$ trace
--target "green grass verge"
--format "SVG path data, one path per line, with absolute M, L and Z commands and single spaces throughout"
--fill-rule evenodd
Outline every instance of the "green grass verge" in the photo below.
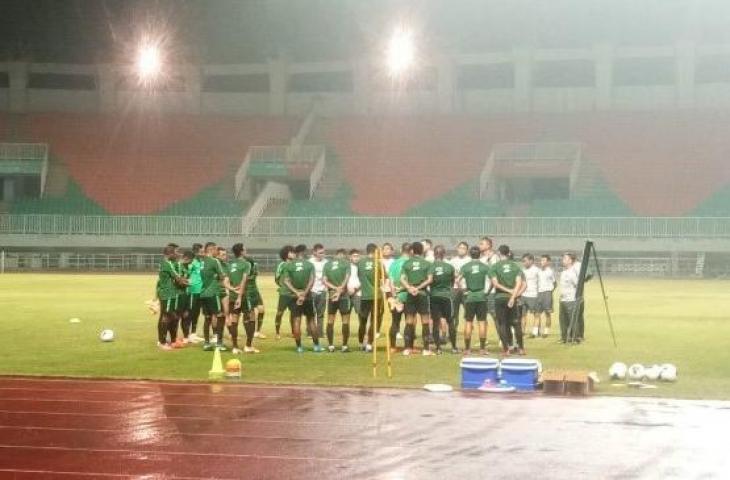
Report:
M 7 274 L 0 276 L 0 297 L 2 301 L 0 336 L 4 341 L 0 374 L 46 375 L 187 380 L 206 380 L 212 354 L 192 347 L 180 351 L 160 352 L 155 345 L 155 318 L 148 313 L 143 303 L 152 293 L 156 277 L 142 275 Z M 730 399 L 730 349 L 726 348 L 725 339 L 730 338 L 730 294 L 730 281 L 631 279 L 609 278 L 607 282 L 619 347 L 613 348 L 597 284 L 588 285 L 587 342 L 577 348 L 558 345 L 555 338 L 527 340 L 528 355 L 541 360 L 546 368 L 584 368 L 598 371 L 604 380 L 599 389 L 600 394 Z M 393 357 L 393 379 L 386 378 L 384 366 L 385 353 L 380 354 L 381 367 L 377 379 L 372 377 L 371 356 L 356 352 L 348 354 L 295 354 L 291 338 L 273 339 L 273 308 L 276 299 L 271 277 L 261 277 L 267 312 L 264 329 L 270 338 L 256 341 L 263 353 L 243 357 L 244 381 L 257 383 L 418 387 L 426 383 L 459 384 L 459 356 L 448 354 L 438 357 Z M 636 390 L 611 386 L 604 373 L 613 361 L 652 363 L 673 362 L 679 367 L 679 381 L 673 384 L 660 383 L 657 390 Z M 101 343 L 97 337 L 102 328 L 114 328 L 118 339 L 112 343 Z M 495 346 L 497 339 L 490 321 L 490 343 Z M 73 316 L 82 319 L 80 324 L 68 323 Z M 289 333 L 286 320 L 283 332 Z

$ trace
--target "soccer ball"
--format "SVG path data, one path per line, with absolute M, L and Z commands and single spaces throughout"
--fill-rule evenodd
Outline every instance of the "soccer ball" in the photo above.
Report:
M 677 377 L 677 368 L 672 364 L 662 364 L 659 377 L 662 381 L 671 382 L 676 381 Z
M 645 376 L 645 369 L 643 365 L 639 364 L 632 364 L 628 369 L 628 375 L 630 379 L 635 380 L 642 380 Z
M 625 379 L 627 372 L 627 367 L 625 363 L 620 362 L 616 362 L 611 365 L 608 372 L 611 379 L 616 380 L 621 380 Z
M 240 360 L 236 359 L 231 359 L 226 362 L 225 367 L 225 376 L 229 378 L 240 378 L 241 374 L 241 370 L 242 366 Z
M 114 334 L 113 330 L 109 329 L 105 329 L 101 331 L 100 336 L 100 340 L 103 342 L 112 342 L 114 339 Z
M 645 371 L 646 378 L 651 381 L 655 381 L 659 379 L 662 370 L 661 366 L 657 365 L 653 365 L 651 366 L 646 368 Z

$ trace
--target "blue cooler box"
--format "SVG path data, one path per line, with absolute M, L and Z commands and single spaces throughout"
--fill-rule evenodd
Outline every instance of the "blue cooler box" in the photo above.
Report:
M 517 390 L 528 391 L 534 390 L 538 380 L 539 361 L 532 359 L 503 359 L 500 364 L 501 376 L 501 380 L 505 381 L 508 385 L 514 386 Z
M 490 358 L 467 357 L 461 360 L 460 366 L 462 375 L 461 386 L 462 389 L 476 389 L 482 386 L 486 379 L 496 383 L 498 382 L 498 376 L 499 360 Z

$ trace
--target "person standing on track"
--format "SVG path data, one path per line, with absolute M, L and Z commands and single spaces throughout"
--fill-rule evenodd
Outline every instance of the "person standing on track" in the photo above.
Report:
M 423 259 L 424 245 L 420 242 L 414 242 L 411 247 L 412 256 L 402 265 L 401 280 L 402 285 L 408 294 L 404 309 L 406 321 L 405 340 L 405 347 L 402 355 L 410 355 L 414 347 L 416 316 L 421 318 L 423 348 L 422 354 L 426 356 L 435 354 L 430 349 L 431 334 L 430 329 L 431 323 L 428 287 L 432 281 L 432 277 L 430 273 L 431 263 Z
M 498 250 L 500 260 L 492 266 L 489 274 L 495 293 L 495 306 L 498 332 L 502 345 L 502 353 L 507 356 L 510 352 L 509 346 L 512 342 L 512 331 L 514 328 L 514 335 L 516 342 L 516 354 L 525 355 L 522 327 L 518 301 L 526 287 L 522 270 L 518 264 L 510 258 L 510 248 L 506 245 L 501 245 Z
M 447 334 L 452 347 L 452 353 L 459 353 L 456 344 L 456 332 L 453 321 L 453 286 L 456 278 L 454 267 L 445 260 L 445 249 L 443 245 L 437 245 L 434 250 L 434 261 L 429 269 L 432 280 L 430 287 L 430 303 L 431 317 L 433 324 L 433 338 L 437 354 L 441 354 L 441 336 Z
M 336 253 L 335 257 L 324 266 L 323 275 L 323 281 L 326 287 L 329 291 L 327 310 L 327 319 L 326 334 L 328 342 L 328 348 L 329 352 L 335 352 L 334 339 L 334 325 L 337 313 L 340 313 L 342 324 L 342 345 L 341 350 L 344 354 L 349 351 L 348 343 L 350 332 L 350 316 L 352 308 L 350 297 L 347 292 L 347 288 L 350 272 L 350 266 L 347 256 L 346 250 L 340 248 Z

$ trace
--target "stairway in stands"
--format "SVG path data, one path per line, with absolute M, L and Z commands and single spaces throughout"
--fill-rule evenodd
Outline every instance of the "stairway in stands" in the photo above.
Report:
M 584 155 L 581 161 L 576 180 L 576 184 L 573 194 L 573 198 L 598 197 L 604 197 L 608 195 L 613 195 L 605 181 L 603 181 L 600 169 L 597 163 Z

